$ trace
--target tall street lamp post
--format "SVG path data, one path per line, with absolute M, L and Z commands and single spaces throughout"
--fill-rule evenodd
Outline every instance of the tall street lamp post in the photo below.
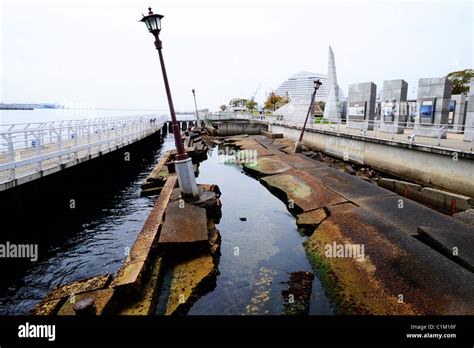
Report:
M 194 99 L 196 114 L 197 125 L 198 127 L 202 127 L 202 125 L 199 117 L 197 105 L 195 93 L 195 89 L 192 89 L 192 92 Z
M 298 142 L 296 142 L 294 150 L 295 153 L 300 153 L 302 150 L 302 142 L 305 130 L 309 116 L 313 107 L 314 102 L 317 91 L 322 84 L 319 79 L 315 81 L 314 82 L 314 90 L 311 97 L 311 100 L 302 130 L 301 131 L 300 136 Z
M 151 7 L 149 9 L 148 15 L 143 17 L 140 21 L 145 23 L 150 33 L 154 34 L 155 40 L 155 46 L 158 51 L 169 107 L 172 121 L 172 126 L 177 154 L 175 157 L 175 168 L 177 173 L 179 185 L 183 198 L 189 200 L 199 199 L 199 193 L 195 177 L 191 158 L 188 155 L 185 151 L 181 136 L 181 132 L 177 121 L 171 94 L 166 70 L 162 52 L 162 43 L 159 38 L 159 34 L 161 30 L 161 19 L 165 16 L 153 13 Z

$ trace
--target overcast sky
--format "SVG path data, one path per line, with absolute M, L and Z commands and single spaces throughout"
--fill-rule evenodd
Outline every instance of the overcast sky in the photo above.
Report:
M 191 89 L 196 88 L 199 107 L 216 109 L 234 97 L 251 97 L 259 87 L 257 101 L 293 74 L 303 70 L 327 74 L 328 45 L 332 45 L 335 55 L 338 81 L 346 96 L 348 84 L 372 81 L 380 88 L 383 80 L 402 78 L 409 83 L 409 98 L 420 77 L 441 77 L 451 71 L 473 67 L 474 11 L 472 1 L 294 1 L 269 0 L 207 1 L 164 0 L 156 1 L 126 0 L 44 1 L 0 0 L 1 21 L 0 58 L 0 96 L 4 102 L 51 102 L 93 106 L 99 108 L 167 109 L 162 77 L 152 35 L 148 33 L 144 24 L 137 22 L 150 4 L 156 13 L 163 14 L 162 31 L 163 50 L 176 109 L 181 111 L 194 109 Z

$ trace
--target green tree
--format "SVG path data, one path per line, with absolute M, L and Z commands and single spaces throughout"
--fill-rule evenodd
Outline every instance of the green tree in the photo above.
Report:
M 248 100 L 246 105 L 248 110 L 252 113 L 255 108 L 257 104 L 254 100 Z
M 240 105 L 241 99 L 239 98 L 235 98 L 231 100 L 230 99 L 229 105 L 233 107 L 238 107 Z
M 461 93 L 467 94 L 469 91 L 469 84 L 472 77 L 474 77 L 474 70 L 472 69 L 465 69 L 465 70 L 450 72 L 446 77 L 451 81 L 453 85 L 452 92 L 453 95 L 458 94 L 463 94 Z
M 272 91 L 268 96 L 263 108 L 275 111 L 278 108 L 288 103 L 289 102 L 289 98 L 287 97 L 283 97 L 278 95 L 274 92 Z
M 246 107 L 247 103 L 248 100 L 243 98 L 234 98 L 229 102 L 229 106 L 230 105 L 235 108 L 236 107 Z
M 314 104 L 317 105 L 323 112 L 325 108 L 325 102 L 323 101 L 319 101 Z
M 226 112 L 227 106 L 223 104 L 223 105 L 220 106 L 220 109 L 223 113 L 225 110 Z

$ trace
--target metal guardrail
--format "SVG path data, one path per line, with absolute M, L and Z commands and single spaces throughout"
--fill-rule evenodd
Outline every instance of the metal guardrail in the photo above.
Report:
M 455 125 L 456 129 L 450 128 L 454 126 L 450 124 L 432 124 L 426 125 L 415 122 L 384 122 L 379 120 L 355 122 L 357 121 L 350 121 L 348 125 L 346 120 L 326 118 L 322 117 L 318 118 L 313 118 L 312 122 L 308 122 L 307 129 L 316 129 L 343 134 L 357 135 L 368 138 L 381 139 L 404 143 L 429 146 L 455 150 L 468 151 L 474 152 L 474 128 L 464 125 Z M 301 120 L 288 119 L 281 115 L 259 115 L 228 113 L 221 114 L 212 114 L 206 116 L 211 120 L 242 119 L 263 121 L 269 124 L 283 125 L 289 125 L 298 127 L 302 127 L 303 121 Z M 425 136 L 422 131 L 429 128 L 432 132 L 436 132 L 436 136 Z M 469 134 L 470 141 L 463 140 L 465 134 Z M 397 133 L 398 128 L 403 128 L 403 133 Z M 447 134 L 446 139 L 442 136 Z
M 139 116 L 115 117 L 33 123 L 9 124 L 0 125 L 0 183 L 14 180 L 18 178 L 42 171 L 43 169 L 61 165 L 70 161 L 76 162 L 82 158 L 102 152 L 108 152 L 124 145 L 138 140 L 161 129 L 166 120 L 166 116 L 150 115 L 137 115 Z

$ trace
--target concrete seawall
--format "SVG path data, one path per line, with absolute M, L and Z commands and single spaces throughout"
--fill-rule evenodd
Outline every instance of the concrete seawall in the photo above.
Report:
M 237 121 L 225 121 L 213 122 L 214 131 L 210 131 L 213 135 L 222 136 L 227 136 L 243 134 L 255 135 L 260 134 L 264 131 L 267 131 L 269 126 L 266 123 L 250 121 L 241 120 Z
M 311 129 L 305 131 L 303 143 L 309 146 L 343 159 L 371 166 L 377 169 L 418 183 L 448 190 L 468 196 L 474 197 L 474 154 L 455 150 L 434 148 L 429 146 L 404 144 L 397 142 L 378 139 L 369 139 L 353 135 L 333 133 Z M 300 135 L 300 127 L 278 125 L 274 124 L 269 126 L 269 130 L 273 133 L 281 133 L 286 137 L 295 141 Z

